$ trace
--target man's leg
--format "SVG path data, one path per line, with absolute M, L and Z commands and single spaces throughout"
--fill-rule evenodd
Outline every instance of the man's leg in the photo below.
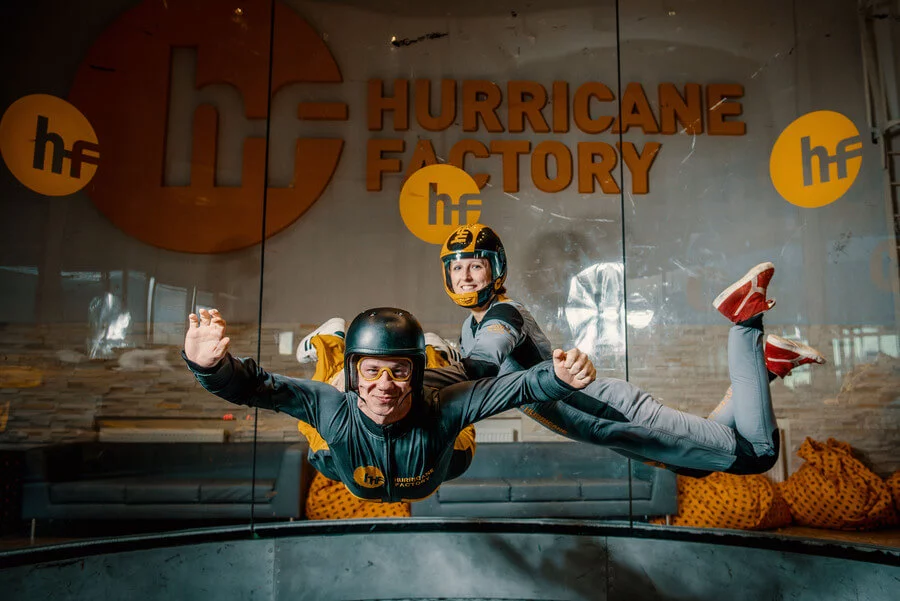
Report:
M 601 386 L 595 386 L 594 394 L 575 393 L 563 401 L 527 404 L 518 409 L 525 415 L 554 432 L 575 441 L 610 446 L 623 454 L 642 461 L 682 461 L 678 465 L 720 471 L 734 463 L 734 439 L 731 429 L 719 426 L 708 427 L 703 418 L 663 407 L 650 396 L 624 381 L 609 379 Z M 684 426 L 685 431 L 701 432 L 712 429 L 712 433 L 698 434 L 711 440 L 701 440 L 698 447 L 709 447 L 704 451 L 677 441 L 688 439 L 678 433 L 671 436 L 663 432 L 654 432 L 643 424 L 633 422 L 634 417 L 640 419 L 647 413 L 653 413 L 655 407 L 665 414 L 675 415 L 670 421 L 678 422 L 681 416 L 693 425 Z M 428 387 L 442 388 L 468 379 L 461 364 L 452 362 L 449 366 L 425 370 L 424 384 Z M 650 409 L 646 412 L 629 416 L 617 408 L 622 398 L 639 398 L 642 405 Z M 472 455 L 461 451 L 468 446 L 459 443 L 467 437 L 462 433 L 454 450 L 454 461 L 469 467 Z
M 424 376 L 424 385 L 431 388 L 440 389 L 457 383 L 469 381 L 462 363 L 450 363 L 452 364 L 440 367 L 426 369 Z

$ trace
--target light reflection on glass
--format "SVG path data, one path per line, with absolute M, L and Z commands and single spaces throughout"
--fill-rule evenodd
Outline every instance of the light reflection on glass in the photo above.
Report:
M 89 343 L 89 355 L 91 359 L 112 357 L 114 348 L 125 346 L 124 342 L 128 327 L 131 321 L 130 313 L 123 310 L 121 300 L 113 294 L 107 293 L 92 300 L 89 307 L 89 318 L 91 337 Z
M 566 319 L 574 338 L 575 346 L 595 358 L 611 353 L 622 354 L 625 350 L 624 316 L 625 312 L 623 285 L 623 267 L 621 263 L 606 262 L 595 264 L 583 270 L 570 280 L 569 290 L 565 310 Z M 633 293 L 629 295 L 627 322 L 630 327 L 640 329 L 647 327 L 652 321 L 655 313 L 649 302 L 641 294 Z
M 872 327 L 857 327 L 853 328 L 844 328 L 841 337 L 832 340 L 832 354 L 836 377 L 840 379 L 851 372 L 860 365 L 873 363 L 882 355 L 895 358 L 900 357 L 900 338 L 895 334 L 879 334 L 879 329 Z
M 29 275 L 38 275 L 39 272 L 37 267 L 29 266 L 0 266 L 0 271 L 7 271 L 15 273 L 19 273 Z

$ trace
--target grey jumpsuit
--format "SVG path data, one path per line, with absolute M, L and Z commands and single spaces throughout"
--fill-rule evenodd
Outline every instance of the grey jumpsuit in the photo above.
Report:
M 735 473 L 759 473 L 767 471 L 778 458 L 778 439 L 763 352 L 762 320 L 760 315 L 748 324 L 733 326 L 729 332 L 728 357 L 733 394 L 730 404 L 734 417 L 734 427 L 664 406 L 651 396 L 624 380 L 601 377 L 584 389 L 558 402 L 525 404 L 518 409 L 551 430 L 576 441 L 607 446 L 626 456 L 645 462 L 657 462 L 676 472 L 697 476 L 716 471 Z M 463 324 L 460 342 L 464 363 L 453 367 L 426 371 L 426 385 L 441 386 L 489 372 L 476 366 L 488 364 L 498 367 L 501 375 L 525 369 L 551 357 L 551 345 L 532 316 L 520 303 L 501 297 L 492 303 L 479 324 L 471 314 Z

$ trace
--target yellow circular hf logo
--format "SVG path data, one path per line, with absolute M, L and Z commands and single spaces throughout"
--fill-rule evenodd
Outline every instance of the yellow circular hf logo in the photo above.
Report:
M 862 160 L 862 141 L 858 130 L 851 120 L 839 113 L 831 111 L 816 111 L 799 117 L 782 132 L 774 145 L 770 158 L 770 175 L 775 188 L 784 199 L 797 206 L 808 208 L 816 208 L 832 203 L 846 193 L 858 175 Z
M 473 178 L 460 168 L 445 164 L 437 164 L 424 167 L 413 173 L 405 183 L 400 193 L 399 206 L 401 216 L 407 228 L 421 240 L 434 244 L 442 244 L 449 235 L 461 225 L 477 223 L 481 214 L 481 193 Z
M 382 473 L 377 467 L 371 466 L 363 466 L 355 469 L 353 475 L 354 481 L 361 486 L 367 488 L 376 488 L 384 485 L 385 479 Z
M 38 193 L 50 196 L 62 196 L 71 194 L 81 189 L 93 178 L 99 163 L 99 146 L 96 134 L 87 118 L 74 106 L 62 99 L 47 94 L 35 94 L 21 98 L 8 107 L 0 121 L 0 153 L 12 174 L 25 186 Z

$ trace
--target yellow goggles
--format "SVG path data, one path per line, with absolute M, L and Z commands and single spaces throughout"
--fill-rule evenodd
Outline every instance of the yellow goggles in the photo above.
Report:
M 412 361 L 406 358 L 388 358 L 394 365 L 380 365 L 376 364 L 369 358 L 365 358 L 357 362 L 357 371 L 361 379 L 365 381 L 375 381 L 381 378 L 382 373 L 387 373 L 390 380 L 394 381 L 405 382 L 411 378 L 412 372 Z

